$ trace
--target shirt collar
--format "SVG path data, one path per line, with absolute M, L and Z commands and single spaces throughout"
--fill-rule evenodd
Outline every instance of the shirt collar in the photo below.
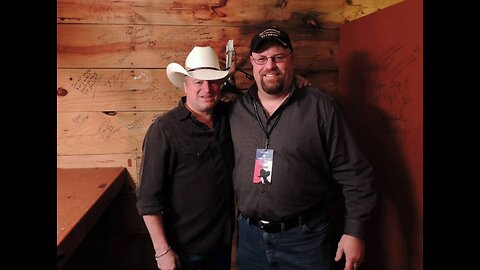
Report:
M 180 100 L 178 106 L 178 110 L 177 117 L 179 121 L 184 120 L 191 117 L 191 113 L 186 107 L 186 96 L 183 96 Z

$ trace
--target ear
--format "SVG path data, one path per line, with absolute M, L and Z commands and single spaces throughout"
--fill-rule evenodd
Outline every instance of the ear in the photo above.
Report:
M 249 59 L 253 67 L 254 63 L 253 56 L 251 55 L 250 54 Z
M 187 84 L 185 78 L 183 82 L 184 90 L 185 95 L 187 92 Z

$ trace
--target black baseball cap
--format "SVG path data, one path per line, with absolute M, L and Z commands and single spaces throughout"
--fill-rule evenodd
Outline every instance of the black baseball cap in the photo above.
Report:
M 251 41 L 250 50 L 250 54 L 253 52 L 257 51 L 262 43 L 267 40 L 273 40 L 277 42 L 283 46 L 283 47 L 288 48 L 293 52 L 293 48 L 288 34 L 284 31 L 280 29 L 272 27 L 270 27 L 263 30 L 254 36 Z

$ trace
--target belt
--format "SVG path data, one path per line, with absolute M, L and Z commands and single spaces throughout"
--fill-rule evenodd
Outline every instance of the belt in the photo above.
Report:
M 249 225 L 255 226 L 256 227 L 268 233 L 276 233 L 286 231 L 292 228 L 297 227 L 302 227 L 305 222 L 305 220 L 300 216 L 290 218 L 283 221 L 277 222 L 269 221 L 260 219 L 256 219 L 248 217 L 242 214 L 240 214 L 241 218 L 245 219 Z

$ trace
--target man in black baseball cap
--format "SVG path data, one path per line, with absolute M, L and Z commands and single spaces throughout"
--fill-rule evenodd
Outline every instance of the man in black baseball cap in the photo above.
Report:
M 254 36 L 251 41 L 250 50 L 250 54 L 257 51 L 262 43 L 267 40 L 274 40 L 283 46 L 283 47 L 288 48 L 293 52 L 293 48 L 288 34 L 284 31 L 280 29 L 272 27 L 263 30 Z
M 239 270 L 257 269 L 334 270 L 334 262 L 344 258 L 345 270 L 358 270 L 364 259 L 366 230 L 376 198 L 373 182 L 373 169 L 362 153 L 348 127 L 341 108 L 335 99 L 315 86 L 299 87 L 294 74 L 295 57 L 290 39 L 287 33 L 277 28 L 269 27 L 252 38 L 249 57 L 255 82 L 244 95 L 236 100 L 229 115 L 231 132 L 235 155 L 235 164 L 233 172 L 233 184 L 238 212 L 237 265 Z M 335 202 L 330 194 L 331 181 L 335 181 L 343 187 L 344 203 L 346 210 L 344 221 L 344 232 L 337 244 L 330 233 L 331 221 L 326 209 Z

